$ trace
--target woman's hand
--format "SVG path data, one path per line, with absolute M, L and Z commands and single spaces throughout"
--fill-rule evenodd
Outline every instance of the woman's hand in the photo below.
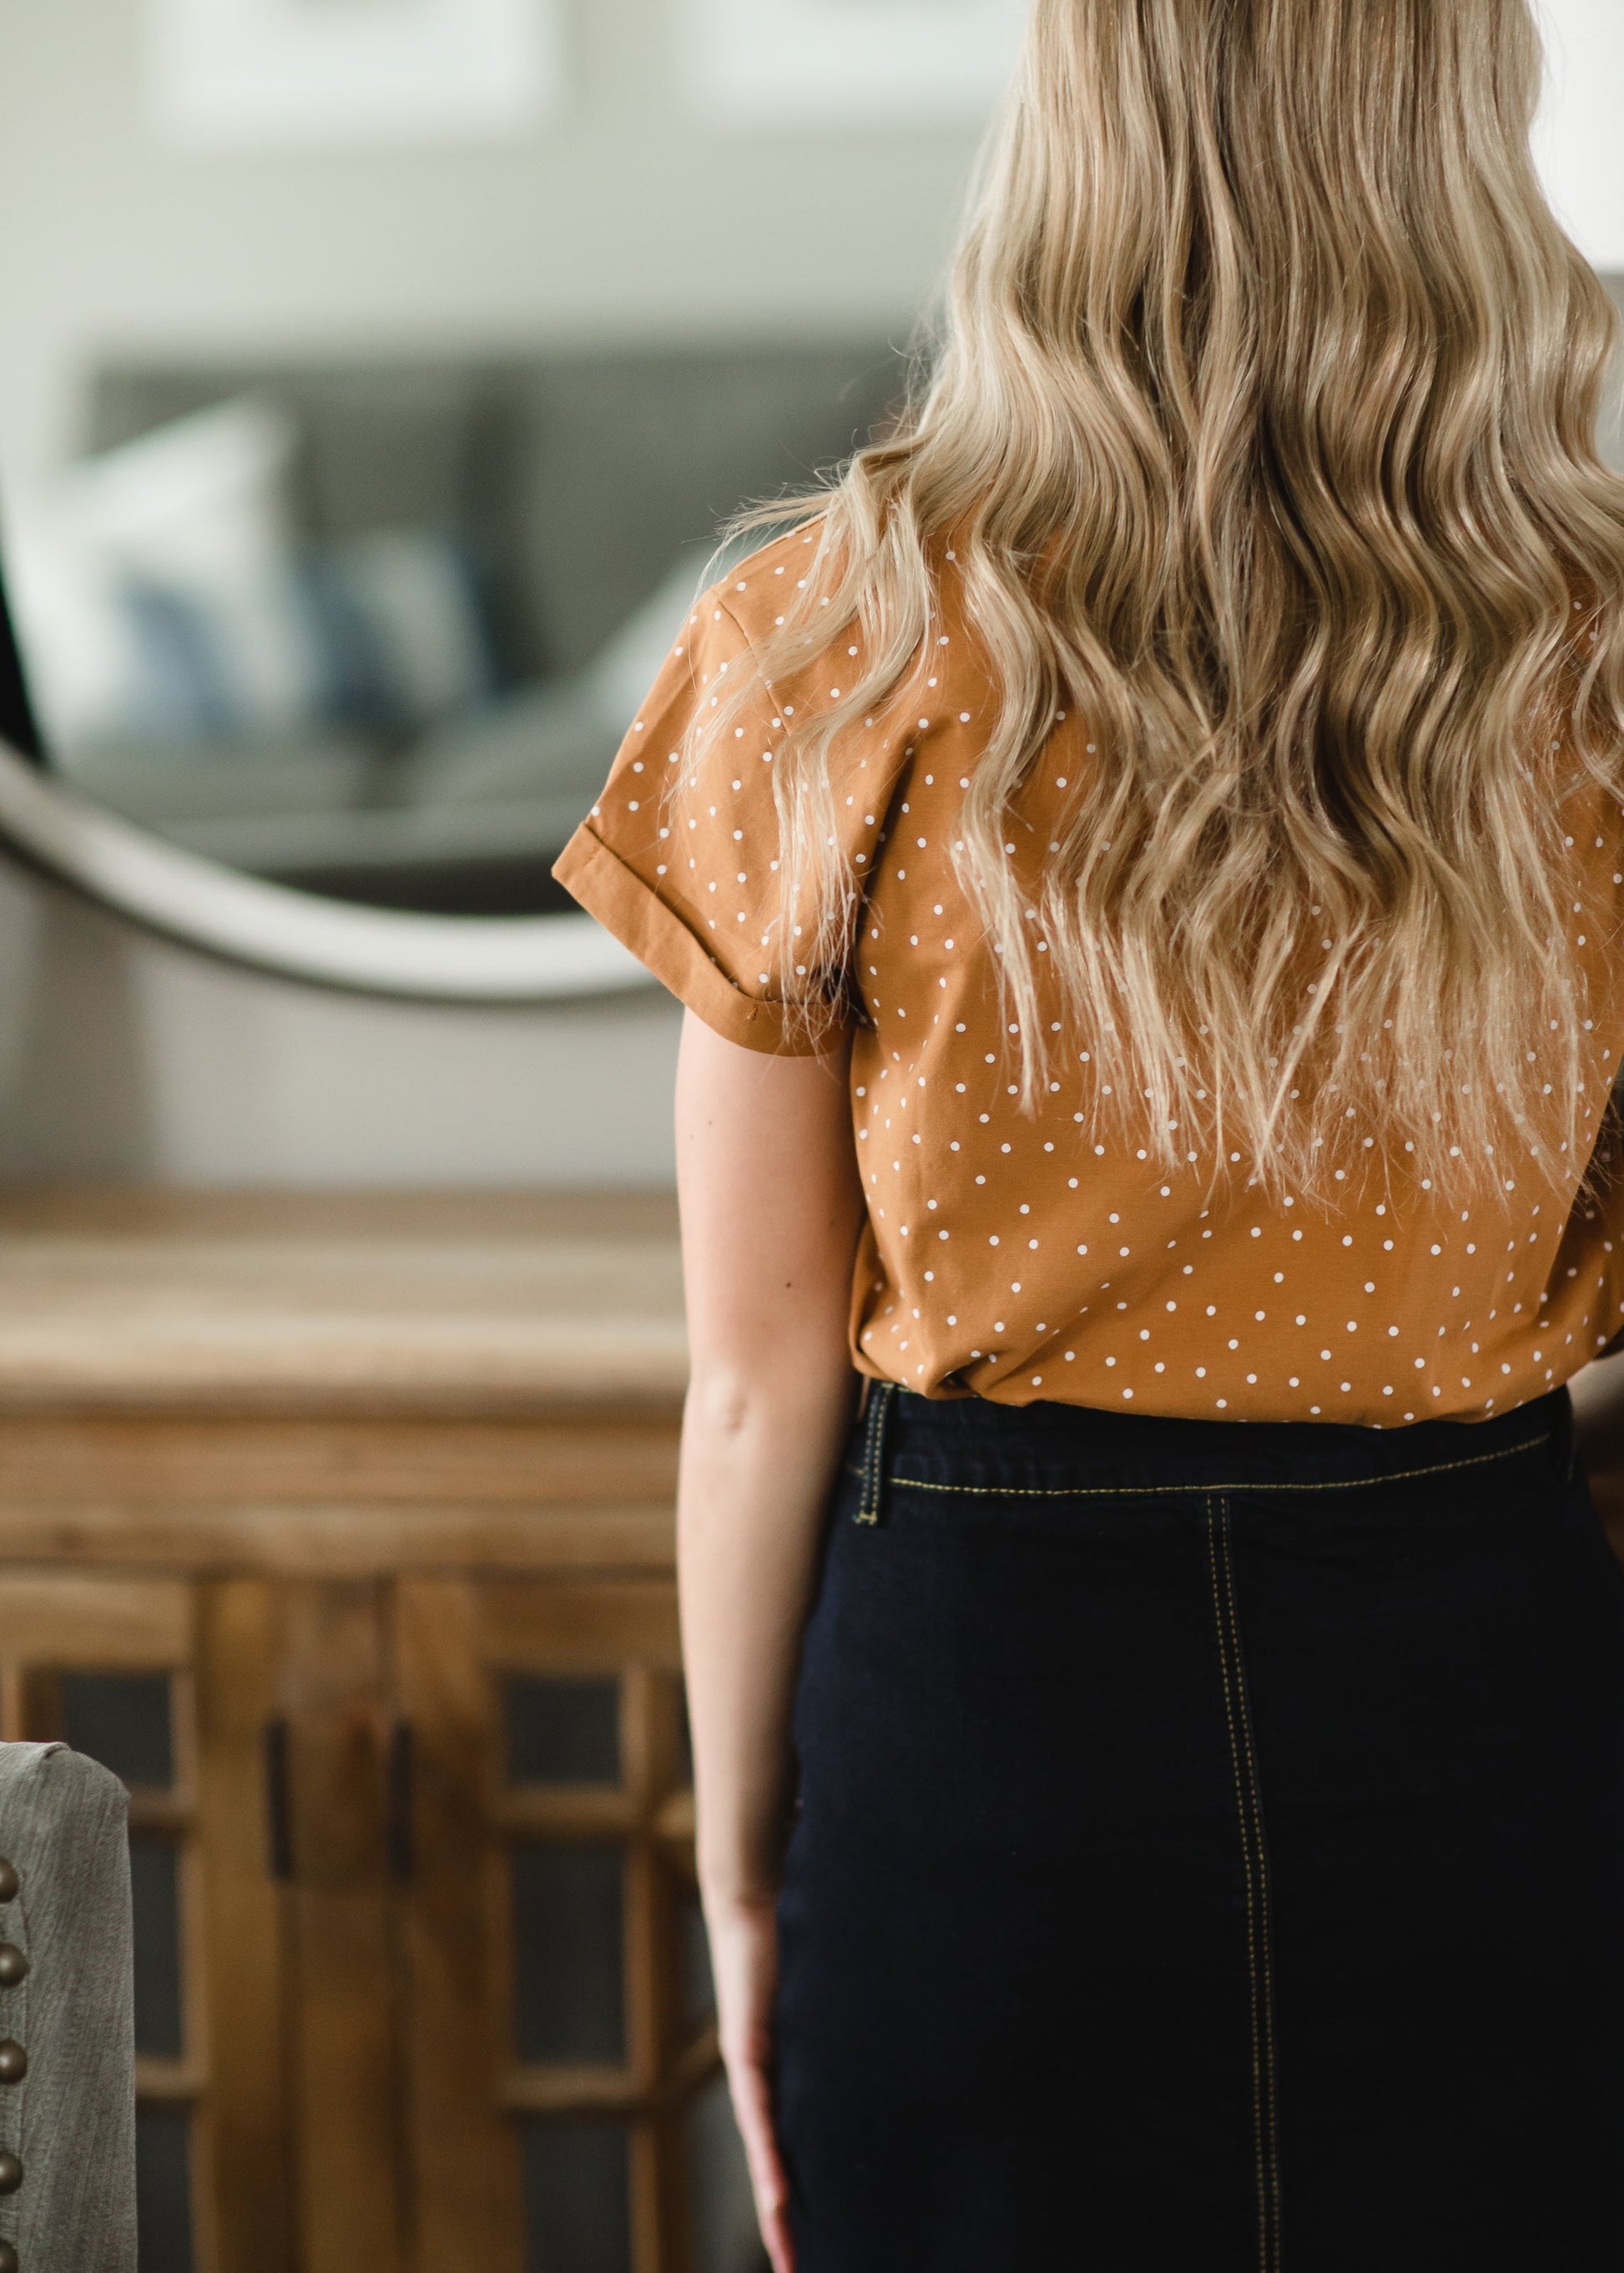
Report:
M 793 2254 L 787 2215 L 788 2186 L 776 2134 L 772 2098 L 772 2012 L 778 1970 L 776 1904 L 771 1897 L 709 1906 L 708 1921 L 721 2044 L 735 2117 L 745 2149 L 758 2220 L 774 2273 L 793 2273 Z

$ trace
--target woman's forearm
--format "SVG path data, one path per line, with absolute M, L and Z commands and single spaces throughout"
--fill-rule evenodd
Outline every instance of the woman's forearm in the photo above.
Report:
M 696 1373 L 686 1407 L 679 1507 L 679 1564 L 698 1818 L 698 1868 L 708 1905 L 763 1900 L 775 1888 L 791 1794 L 790 1711 L 801 1641 L 816 1581 L 824 1508 L 853 1411 L 855 1384 L 842 1352 L 791 1351 L 753 1377 Z

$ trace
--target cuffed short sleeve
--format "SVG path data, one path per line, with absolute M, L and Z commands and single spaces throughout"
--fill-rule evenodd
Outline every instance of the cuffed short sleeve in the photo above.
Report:
M 763 1053 L 804 1054 L 827 1048 L 845 1021 L 838 1009 L 810 1021 L 801 1005 L 786 1005 L 780 979 L 779 829 L 772 769 L 785 738 L 785 719 L 756 671 L 750 640 L 726 601 L 748 591 L 752 569 L 765 578 L 778 572 L 759 560 L 743 564 L 727 588 L 705 594 L 682 630 L 615 761 L 601 797 L 554 866 L 556 879 L 685 1005 L 725 1039 Z M 698 774 L 678 793 L 690 739 L 713 717 L 718 733 L 701 739 Z
M 751 994 L 722 966 L 689 924 L 634 866 L 628 864 L 586 823 L 578 829 L 553 873 L 584 909 L 624 944 L 666 989 L 723 1038 L 766 1053 L 805 1054 L 813 1045 L 786 1020 L 783 1003 Z

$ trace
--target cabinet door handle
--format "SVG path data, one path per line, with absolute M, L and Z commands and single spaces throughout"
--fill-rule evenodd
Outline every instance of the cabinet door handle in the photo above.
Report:
M 402 1884 L 410 1880 L 413 1873 L 415 1858 L 413 1814 L 414 1755 L 413 1732 L 410 1722 L 397 1719 L 391 1727 L 387 1759 L 387 1857 L 391 1878 Z
M 266 1723 L 262 1737 L 268 1864 L 271 1877 L 279 1881 L 292 1881 L 294 1866 L 291 1819 L 289 1722 L 280 1716 Z

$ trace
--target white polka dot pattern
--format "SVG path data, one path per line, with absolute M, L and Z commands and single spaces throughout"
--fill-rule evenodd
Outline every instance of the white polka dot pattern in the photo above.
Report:
M 1036 1114 L 1021 1112 L 992 968 L 951 866 L 955 825 L 989 710 L 990 690 L 946 592 L 929 702 L 879 716 L 836 751 L 834 790 L 842 855 L 866 896 L 849 969 L 837 977 L 852 1027 L 853 1131 L 868 1208 L 853 1309 L 854 1360 L 864 1371 L 925 1392 L 1241 1420 L 1333 1419 L 1379 1427 L 1500 1414 L 1561 1383 L 1624 1330 L 1624 1174 L 1558 1193 L 1527 1164 L 1486 1163 L 1480 1192 L 1447 1204 L 1377 1146 L 1369 1183 L 1335 1214 L 1289 1195 L 1273 1201 L 1233 1158 L 1222 1182 L 1197 1149 L 1170 1174 L 1139 1144 L 1096 1135 L 1089 1053 L 1070 1050 Z M 783 611 L 779 596 L 808 552 L 799 535 L 757 553 L 700 604 L 627 741 L 600 800 L 559 864 L 560 880 L 688 1005 L 729 1039 L 767 1051 L 811 1046 L 780 1001 L 777 821 L 771 770 L 789 719 L 828 693 L 827 663 L 799 685 L 758 689 L 685 805 L 668 796 L 684 734 Z M 1624 816 L 1597 798 L 1592 904 L 1574 911 L 1597 1002 L 1624 1004 L 1615 950 L 1624 909 Z M 1061 717 L 1024 808 L 1040 847 L 1092 749 L 1081 723 Z M 1598 1023 L 1594 1125 L 1598 1129 L 1624 1040 L 1616 1016 Z

